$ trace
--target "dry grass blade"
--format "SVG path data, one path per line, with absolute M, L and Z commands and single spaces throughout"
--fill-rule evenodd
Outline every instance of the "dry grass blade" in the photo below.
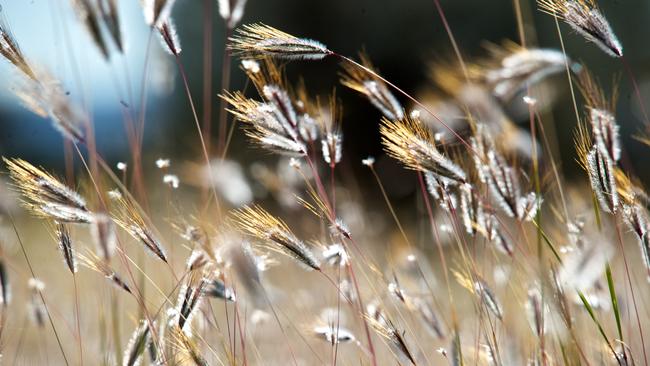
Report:
M 429 331 L 438 339 L 444 339 L 446 335 L 445 331 L 438 317 L 431 304 L 427 301 L 421 298 L 417 297 L 413 297 L 411 300 L 411 309 L 416 311 L 420 316 L 424 322 L 424 324 Z
M 261 240 L 263 245 L 269 249 L 286 255 L 294 259 L 308 269 L 320 270 L 320 262 L 307 246 L 303 242 L 297 238 L 285 223 L 258 206 L 247 207 L 234 211 L 232 215 L 237 226 L 245 233 Z
M 616 87 L 613 88 L 612 97 L 608 99 L 602 89 L 599 83 L 589 70 L 584 70 L 579 77 L 579 82 L 580 90 L 586 100 L 588 115 L 588 119 L 590 123 L 595 144 L 600 149 L 616 164 L 620 158 L 621 152 L 621 148 L 619 138 L 619 128 L 614 115 L 618 94 Z
M 333 53 L 323 44 L 310 39 L 296 37 L 269 26 L 261 24 L 249 24 L 243 26 L 236 30 L 237 35 L 229 39 L 230 41 L 228 48 L 236 53 L 258 58 L 269 56 L 291 60 L 319 60 Z
M 485 221 L 478 224 L 481 225 L 482 229 L 481 231 L 487 240 L 491 242 L 497 249 L 508 256 L 512 256 L 514 253 L 514 246 L 510 239 L 504 234 L 497 218 L 494 214 L 485 215 Z
M 81 196 L 48 173 L 21 159 L 9 159 L 2 157 L 9 170 L 10 175 L 14 182 L 15 187 L 22 193 L 25 206 L 31 211 L 39 216 L 52 219 L 63 222 L 88 223 L 92 222 L 92 214 L 87 207 L 86 201 Z
M 528 300 L 526 306 L 528 313 L 529 320 L 532 329 L 536 336 L 539 338 L 543 336 L 545 329 L 545 314 L 543 314 L 543 306 L 542 295 L 538 285 L 535 285 L 529 289 L 528 294 Z
M 428 171 L 424 173 L 427 190 L 431 196 L 435 199 L 442 209 L 448 212 L 452 212 L 458 205 L 458 201 L 457 194 L 452 190 L 452 186 L 457 183 L 440 177 L 436 174 Z M 462 182 L 461 186 L 467 184 Z
M 262 260 L 255 255 L 249 243 L 245 241 L 238 243 L 231 243 L 226 249 L 229 261 L 235 274 L 237 280 L 237 284 L 243 287 L 248 296 L 251 298 L 256 306 L 263 306 L 265 303 L 264 290 L 262 286 L 261 266 Z
M 472 236 L 476 233 L 479 223 L 485 221 L 482 203 L 479 198 L 475 195 L 471 184 L 466 183 L 459 186 L 460 199 L 460 211 L 462 219 L 466 232 Z
M 578 33 L 601 48 L 604 52 L 613 57 L 623 57 L 623 48 L 608 22 L 596 5 L 594 0 L 538 0 L 538 5 L 542 11 L 562 19 Z
M 190 272 L 202 269 L 210 263 L 210 259 L 206 253 L 201 249 L 194 249 L 190 254 L 186 262 L 186 271 Z
M 621 150 L 619 140 L 619 127 L 616 122 L 614 117 L 609 111 L 592 108 L 590 110 L 589 119 L 591 123 L 595 142 L 599 149 L 602 149 L 615 164 L 620 158 Z

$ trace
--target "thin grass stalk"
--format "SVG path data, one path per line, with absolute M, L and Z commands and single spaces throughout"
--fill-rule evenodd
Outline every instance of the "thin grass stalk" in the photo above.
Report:
M 102 192 L 97 185 L 94 177 L 98 177 L 98 155 L 95 144 L 94 129 L 90 120 L 88 118 L 86 128 L 86 135 L 87 137 L 85 141 L 90 154 L 90 166 L 89 173 L 93 182 L 97 189 L 97 194 L 99 195 L 101 207 L 105 209 L 106 207 L 102 198 Z M 77 324 L 79 337 L 80 359 L 81 364 L 83 365 L 83 356 L 82 345 L 78 313 L 77 314 Z M 75 305 L 78 312 L 78 305 L 76 279 L 75 275 L 73 272 L 73 279 L 75 287 Z M 81 85 L 81 79 L 78 73 L 78 68 L 73 65 L 72 69 L 76 70 L 75 75 L 78 85 Z M 69 36 L 67 28 L 64 23 L 64 36 L 67 43 L 70 43 Z M 119 340 L 119 333 L 114 333 L 114 337 L 118 337 L 114 341 L 118 346 L 121 342 Z M 73 64 L 76 64 L 75 58 L 71 52 L 70 54 L 70 59 Z M 66 140 L 66 157 L 68 153 L 68 147 L 70 142 Z M 121 349 L 116 354 L 118 358 L 121 357 Z M 80 156 L 82 155 L 75 143 L 75 147 Z M 134 164 L 136 167 L 136 172 L 139 164 Z M 113 316 L 114 318 L 118 315 L 114 312 Z M 69 161 L 67 157 L 65 162 Z M 88 111 L 87 105 L 85 110 Z
M 542 242 L 542 225 L 541 221 L 542 213 L 540 208 L 537 209 L 535 220 L 538 224 L 536 227 L 537 239 L 537 250 L 540 282 L 542 283 L 540 291 L 540 299 L 542 310 L 540 323 L 544 324 L 545 313 L 544 309 L 545 299 L 544 281 L 547 271 L 544 258 L 544 248 Z M 531 135 L 531 143 L 533 147 L 532 159 L 533 161 L 533 176 L 536 194 L 538 198 L 541 197 L 541 186 L 539 176 L 539 163 L 537 149 L 536 138 L 537 132 L 535 118 L 534 105 L 528 104 Z M 543 324 L 540 331 L 539 340 L 540 348 L 539 353 L 539 357 L 542 361 L 542 365 L 546 366 L 548 363 L 546 356 L 546 348 Z M 530 94 L 530 88 L 528 88 L 528 94 Z
M 351 265 L 350 261 L 346 261 L 346 269 L 353 280 L 353 284 L 355 291 L 357 294 L 357 299 L 360 307 L 360 311 L 359 313 L 362 317 L 367 340 L 369 345 L 368 349 L 374 366 L 376 364 L 376 357 L 370 333 L 370 329 L 367 323 L 367 319 L 364 315 L 364 307 L 357 281 L 354 275 L 354 270 Z M 352 304 L 352 300 L 347 298 L 347 297 L 341 290 L 338 284 L 333 281 L 326 273 L 321 270 L 318 271 L 339 291 L 340 296 L 344 296 L 349 303 Z M 312 163 L 310 157 L 306 155 L 306 160 L 308 161 L 315 178 L 318 186 L 320 178 Z M 363 253 L 352 237 L 346 237 L 347 240 L 351 242 L 357 251 L 363 256 Z M 318 194 L 320 199 L 327 199 L 327 195 L 324 193 L 324 189 L 321 182 L 320 185 Z M 328 202 L 323 202 L 325 203 L 328 217 L 327 218 L 331 222 L 335 222 L 335 218 L 332 219 L 330 207 Z M 302 173 L 303 178 L 310 190 L 314 191 L 309 181 Z
M 46 313 L 54 334 L 61 354 L 63 358 L 66 365 L 69 365 L 68 359 L 66 355 L 59 335 L 57 331 L 52 318 L 48 307 L 43 294 L 41 290 L 37 288 L 37 291 L 46 311 Z M 21 251 L 26 262 L 32 278 L 37 278 L 35 274 L 34 270 L 28 256 L 22 240 L 17 228 L 12 214 L 8 213 L 9 218 L 14 232 L 15 233 L 21 248 Z
M 219 121 L 218 146 L 217 150 L 219 154 L 225 155 L 226 141 L 226 135 L 228 128 L 228 122 L 227 105 L 225 100 L 222 97 L 220 100 Z M 221 92 L 230 90 L 231 66 L 232 58 L 229 49 L 224 45 L 222 60 L 221 79 Z M 226 40 L 230 38 L 232 30 L 230 27 L 226 26 L 224 30 L 224 39 Z
M 122 354 L 123 354 L 122 350 L 121 331 L 120 324 L 120 320 L 119 316 L 120 312 L 117 293 L 114 288 L 110 289 L 111 317 L 111 319 L 113 338 L 113 344 L 117 365 L 123 365 Z
M 390 201 L 386 191 L 372 163 L 367 165 L 371 171 L 382 193 L 383 198 L 402 236 L 410 249 L 414 248 L 405 232 L 401 223 L 395 211 L 393 206 Z M 430 284 L 426 278 L 419 261 L 416 261 L 418 271 L 423 281 L 424 281 L 431 296 L 435 301 L 436 297 L 433 290 Z
M 210 156 L 211 129 L 212 115 L 212 76 L 213 50 L 212 46 L 213 32 L 213 1 L 209 0 L 204 0 L 203 3 L 203 86 L 203 115 L 202 121 L 203 135 L 206 136 L 206 150 Z
M 331 209 L 331 205 L 327 196 L 327 194 L 320 178 L 320 176 L 313 163 L 310 157 L 306 155 L 306 159 L 315 179 L 319 191 L 319 195 L 329 209 L 328 210 L 329 220 L 334 223 L 336 219 Z M 376 354 L 370 333 L 370 329 L 366 319 L 363 317 L 364 328 L 368 344 L 368 348 L 370 352 L 373 366 L 377 366 Z M 357 294 L 357 298 L 360 308 L 361 314 L 363 314 L 364 308 L 363 302 L 361 298 L 361 295 L 354 271 L 349 261 L 347 261 L 346 266 L 349 274 L 352 279 L 355 290 Z M 356 243 L 350 238 L 347 240 L 351 240 L 356 248 Z M 359 247 L 356 249 L 360 251 Z
M 648 364 L 647 354 L 645 345 L 643 329 L 641 322 L 634 289 L 631 279 L 631 276 L 625 251 L 623 241 L 620 225 L 618 218 L 619 215 L 615 215 L 618 217 L 614 217 L 617 236 L 620 249 L 623 259 L 626 277 L 631 294 L 633 306 L 640 338 L 643 352 L 645 365 L 647 366 Z
M 340 328 L 341 296 L 340 297 L 337 292 L 337 306 L 336 304 L 337 313 L 335 333 L 333 339 L 338 339 Z M 332 342 L 333 352 L 333 356 L 332 366 L 336 366 L 338 358 L 338 346 L 339 342 Z M 340 284 L 341 282 L 341 266 L 337 266 L 337 283 Z
M 277 313 L 267 293 L 266 289 L 262 288 L 262 292 L 264 295 L 266 301 L 269 306 L 274 317 L 283 335 L 290 353 L 294 364 L 297 366 L 298 364 L 293 348 L 290 342 L 287 334 Z
M 455 331 L 458 335 L 458 327 L 459 327 L 457 315 L 454 306 L 454 300 L 449 279 L 448 268 L 442 248 L 442 246 L 431 207 L 423 176 L 421 172 L 417 171 L 418 180 L 420 187 L 421 195 L 423 198 L 429 221 L 429 225 L 431 230 L 434 235 L 434 238 L 437 244 L 437 250 L 441 262 L 446 284 L 448 296 L 450 303 L 452 327 Z M 464 365 L 462 357 L 462 352 L 460 342 L 457 343 L 458 351 L 461 355 L 460 360 L 462 365 Z
M 646 128 L 650 125 L 650 120 L 648 116 L 644 102 L 638 86 L 636 78 L 632 70 L 624 56 L 620 57 L 622 63 L 631 82 L 634 90 L 635 95 L 639 104 L 639 106 L 643 115 Z
M 455 38 L 446 18 L 445 13 L 441 5 L 439 0 L 433 0 L 437 11 L 440 17 L 453 49 L 456 56 L 460 64 L 465 79 L 469 82 L 469 76 L 466 65 L 463 58 Z
M 148 202 L 145 185 L 143 180 L 142 157 L 142 150 L 145 128 L 147 107 L 148 95 L 148 85 L 151 50 L 152 43 L 155 31 L 155 27 L 151 27 L 147 40 L 145 50 L 141 84 L 140 101 L 140 113 L 137 126 L 132 126 L 131 131 L 127 130 L 127 134 L 130 140 L 129 144 L 132 155 L 133 171 L 131 187 L 135 188 L 136 194 L 145 207 L 148 207 Z
M 178 54 L 177 53 L 174 57 L 180 73 L 192 112 L 195 124 L 199 137 L 204 158 L 207 165 L 209 177 L 214 177 L 213 172 L 204 137 L 201 128 L 197 112 L 193 100 L 185 70 Z M 217 215 L 220 216 L 220 203 L 212 178 L 210 182 L 212 192 L 214 197 L 214 201 L 217 206 Z
M 153 322 L 147 310 L 144 301 L 144 296 L 141 286 L 135 286 L 135 297 L 138 303 L 140 311 L 144 314 L 144 318 L 146 318 L 149 326 L 153 328 Z M 104 170 L 113 180 L 127 195 L 131 200 L 133 198 L 121 183 L 118 177 L 116 177 L 111 168 L 99 157 L 98 163 L 101 165 Z M 118 245 L 118 252 L 123 263 L 132 282 L 132 283 L 136 283 L 134 276 L 127 260 L 128 258 L 125 254 L 121 242 L 118 237 L 117 243 Z M 90 172 L 79 146 L 75 142 L 74 146 L 87 172 Z M 93 185 L 101 200 L 104 200 L 97 184 L 91 174 L 90 178 Z M 152 334 L 153 343 L 158 343 L 157 334 Z M 163 354 L 163 362 L 167 362 L 166 361 Z
M 76 329 L 78 340 L 79 358 L 79 362 L 81 366 L 83 366 L 84 362 L 83 351 L 83 343 L 82 339 L 83 339 L 81 332 L 81 323 L 79 305 L 78 287 L 77 284 L 76 273 L 72 272 L 73 281 L 75 302 L 74 306 Z M 4 319 L 3 321 L 4 325 Z
M 351 64 L 376 77 L 410 100 L 429 114 L 454 136 L 459 141 L 469 149 L 467 150 L 474 152 L 474 150 L 468 142 L 453 129 L 421 102 L 397 86 L 372 70 L 362 65 L 350 58 L 336 53 L 331 54 L 343 61 Z
M 624 339 L 622 330 L 620 310 L 618 305 L 618 301 L 616 293 L 615 286 L 612 275 L 611 268 L 609 262 L 606 265 L 606 276 L 608 285 L 608 289 L 610 294 L 610 298 L 616 322 L 619 339 L 624 344 Z M 627 352 L 623 351 L 623 357 L 627 363 Z
M 624 365 L 619 358 L 618 354 L 613 347 L 606 333 L 599 320 L 596 318 L 594 310 L 582 292 L 578 290 L 578 294 L 583 305 L 592 320 L 597 327 L 600 334 L 603 338 L 614 357 L 619 365 Z
M 553 16 L 555 23 L 556 28 L 560 43 L 562 52 L 565 57 L 565 64 L 567 77 L 571 96 L 575 114 L 577 124 L 581 123 L 580 122 L 580 118 L 576 100 L 571 73 L 571 71 L 569 63 L 569 59 L 567 55 L 562 34 L 559 24 L 559 19 L 556 13 Z

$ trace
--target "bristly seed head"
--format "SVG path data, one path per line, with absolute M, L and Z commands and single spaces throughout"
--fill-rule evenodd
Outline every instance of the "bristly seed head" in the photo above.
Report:
M 162 22 L 156 26 L 161 37 L 162 44 L 164 49 L 174 56 L 179 56 L 182 50 L 180 40 L 177 33 L 175 24 L 170 16 L 166 21 Z
M 436 147 L 433 137 L 428 129 L 419 121 L 408 118 L 398 121 L 391 121 L 384 118 L 380 127 L 380 132 L 382 136 L 382 143 L 387 153 L 394 158 L 400 161 L 410 169 L 434 173 L 438 178 L 449 181 L 453 183 L 462 183 L 466 181 L 466 175 L 464 171 L 450 159 L 442 154 Z
M 364 95 L 371 103 L 375 107 L 389 120 L 399 120 L 405 117 L 404 109 L 397 99 L 390 91 L 384 82 L 375 75 L 363 69 L 349 63 L 344 63 L 342 66 L 344 70 L 341 80 L 341 84 Z M 373 66 L 367 56 L 363 52 L 360 56 L 361 64 L 368 69 L 373 70 Z M 413 115 L 412 118 L 418 118 Z
M 230 41 L 228 48 L 236 53 L 256 58 L 260 58 L 268 56 L 291 60 L 319 60 L 333 53 L 323 44 L 313 40 L 302 38 L 298 38 L 274 28 L 263 24 L 247 24 L 236 30 L 237 35 L 229 39 Z
M 85 142 L 84 132 L 82 128 L 84 123 L 84 117 L 76 105 L 72 103 L 67 94 L 63 89 L 60 81 L 45 72 L 41 72 L 38 80 L 25 79 L 18 83 L 14 89 L 14 93 L 26 109 L 39 116 L 45 118 L 49 117 L 54 128 L 59 131 L 64 138 L 74 142 Z
M 32 68 L 23 54 L 18 44 L 15 39 L 7 22 L 3 15 L 0 15 L 0 54 L 8 61 L 12 64 L 28 78 L 36 82 L 37 78 Z
M 614 168 L 614 163 L 606 153 L 596 146 L 593 146 L 586 157 L 587 167 L 592 189 L 598 200 L 602 209 L 606 212 L 616 213 L 619 203 L 619 199 L 617 191 Z
M 409 363 L 413 365 L 417 364 L 414 357 L 409 348 L 404 338 L 403 333 L 398 330 L 391 320 L 380 314 L 378 319 L 370 314 L 366 314 L 366 320 L 373 330 L 384 339 L 390 348 L 394 350 L 395 353 L 402 362 Z
M 167 257 L 161 243 L 146 223 L 140 212 L 133 202 L 125 198 L 122 198 L 116 201 L 119 206 L 119 212 L 112 216 L 114 221 L 134 238 L 142 243 L 150 252 L 163 261 L 167 263 Z
M 72 4 L 79 19 L 84 25 L 88 34 L 99 49 L 105 59 L 108 59 L 109 55 L 108 46 L 101 29 L 100 24 L 103 19 L 100 16 L 99 9 L 92 4 L 90 0 L 72 0 Z
M 623 57 L 623 48 L 606 19 L 597 7 L 594 0 L 538 0 L 538 5 L 542 11 L 562 19 L 578 33 L 601 48 L 604 52 L 613 57 Z
M 55 232 L 58 244 L 58 247 L 63 257 L 65 263 L 71 273 L 76 273 L 77 269 L 76 258 L 72 248 L 72 241 L 68 227 L 62 223 L 56 223 Z
M 534 85 L 554 74 L 563 72 L 568 64 L 573 72 L 581 71 L 581 66 L 567 58 L 561 51 L 550 49 L 532 49 L 506 44 L 503 49 L 495 46 L 493 52 L 497 59 L 494 65 L 479 66 L 477 70 L 481 80 L 487 83 L 496 97 L 503 101 L 509 101 L 523 92 L 529 87 Z M 523 96 L 524 102 L 532 106 L 536 103 L 536 99 L 529 96 Z
M 233 215 L 236 225 L 245 233 L 261 240 L 263 245 L 269 249 L 281 253 L 290 257 L 302 264 L 308 269 L 320 270 L 320 263 L 309 247 L 308 247 L 294 235 L 285 223 L 258 206 L 247 207 L 234 211 Z
M 227 93 L 221 97 L 232 106 L 229 110 L 236 118 L 245 123 L 245 131 L 247 136 L 262 146 L 276 152 L 292 155 L 305 156 L 308 148 L 300 138 L 295 111 L 287 94 L 277 86 L 269 86 L 263 89 L 269 102 L 265 103 L 244 97 L 242 93 Z
M 476 133 L 471 139 L 472 148 L 476 153 L 474 160 L 475 166 L 480 180 L 489 187 L 493 197 L 506 215 L 521 221 L 531 221 L 536 214 L 541 203 L 541 199 L 536 193 L 532 192 L 525 195 L 522 193 L 518 175 L 515 169 L 507 163 L 506 159 L 497 151 L 494 141 L 484 125 L 480 124 L 476 126 Z
M 103 275 L 107 279 L 115 286 L 131 294 L 132 293 L 130 287 L 122 279 L 111 267 L 108 263 L 97 256 L 89 250 L 87 250 L 85 255 L 81 253 L 77 254 L 81 264 L 89 269 L 90 269 Z
M 85 200 L 78 194 L 66 186 L 44 170 L 40 169 L 21 159 L 11 159 L 3 158 L 4 162 L 6 163 L 16 187 L 23 194 L 24 200 L 24 205 L 31 211 L 40 216 L 63 222 L 88 223 L 92 222 L 92 214 L 88 209 Z
M 151 342 L 151 334 L 149 325 L 146 320 L 141 320 L 132 335 L 124 351 L 123 360 L 123 366 L 133 366 L 139 364 L 147 346 L 147 344 Z
M 334 166 L 340 162 L 342 155 L 342 136 L 340 133 L 328 132 L 325 138 L 321 141 L 323 158 L 326 163 L 331 166 Z

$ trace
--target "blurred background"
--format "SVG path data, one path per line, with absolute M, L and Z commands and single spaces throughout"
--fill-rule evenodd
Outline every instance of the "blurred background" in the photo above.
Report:
M 137 0 L 118 1 L 126 48 L 125 57 L 114 53 L 109 63 L 105 61 L 77 19 L 68 1 L 50 0 L 6 1 L 2 3 L 2 15 L 10 25 L 25 54 L 61 79 L 70 96 L 91 111 L 96 127 L 100 152 L 110 161 L 126 160 L 129 153 L 124 132 L 121 104 L 133 101 L 138 111 L 149 28 L 145 25 L 140 4 Z M 326 1 L 268 0 L 262 1 L 248 0 L 242 23 L 263 22 L 293 34 L 319 40 L 340 53 L 353 56 L 363 48 L 383 75 L 407 91 L 415 94 L 436 89 L 429 76 L 432 62 L 451 62 L 455 60 L 449 40 L 432 0 L 330 0 Z M 634 157 L 642 145 L 628 136 L 641 131 L 643 118 L 624 66 L 628 62 L 645 100 L 650 94 L 648 78 L 650 52 L 646 36 L 650 22 L 650 3 L 643 1 L 601 1 L 600 5 L 625 48 L 625 60 L 620 60 L 609 57 L 561 24 L 566 48 L 573 59 L 585 62 L 607 87 L 617 76 L 620 80 L 620 95 L 617 112 L 626 148 Z M 144 150 L 149 154 L 149 162 L 159 156 L 199 157 L 197 138 L 186 97 L 179 81 L 173 58 L 162 50 L 159 40 L 155 38 L 150 54 L 147 94 L 147 118 Z M 382 156 L 377 127 L 380 114 L 353 92 L 338 85 L 338 66 L 333 61 L 291 63 L 287 69 L 288 78 L 293 82 L 303 77 L 310 93 L 326 95 L 336 88 L 343 110 L 342 123 L 345 139 L 345 155 L 355 161 L 369 155 Z M 3 84 L 0 101 L 0 155 L 17 156 L 58 169 L 63 167 L 62 138 L 48 123 L 22 108 L 11 92 L 13 70 L 4 62 L 0 68 Z M 178 0 L 172 10 L 183 49 L 181 56 L 187 70 L 191 89 L 200 115 L 203 108 L 204 13 L 210 12 L 214 20 L 213 33 L 212 113 L 214 122 L 218 117 L 218 97 L 224 41 L 224 30 L 215 1 Z M 486 56 L 485 42 L 500 43 L 505 40 L 519 41 L 513 1 L 498 1 L 442 0 L 441 4 L 464 57 L 470 62 Z M 534 1 L 521 0 L 528 44 L 558 49 L 560 45 L 553 18 L 538 11 Z M 576 172 L 571 145 L 575 120 L 570 95 L 560 95 L 553 111 L 566 173 Z M 236 131 L 231 156 L 246 159 L 258 158 L 260 152 L 244 147 L 241 131 Z M 231 89 L 240 91 L 246 82 L 234 59 Z M 640 174 L 645 174 L 641 162 L 633 162 Z M 558 75 L 559 82 L 566 82 L 565 75 Z M 519 121 L 526 127 L 527 120 Z

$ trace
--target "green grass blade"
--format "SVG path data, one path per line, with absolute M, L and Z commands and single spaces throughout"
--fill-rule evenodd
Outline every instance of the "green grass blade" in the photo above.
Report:
M 586 298 L 582 292 L 578 290 L 578 294 L 585 308 L 589 314 L 591 318 L 596 325 L 601 335 L 606 342 L 613 354 L 620 366 L 621 362 L 618 356 L 604 330 L 601 324 L 596 317 L 593 309 Z
M 611 301 L 616 321 L 619 338 L 620 341 L 623 341 L 623 337 L 622 330 L 620 313 L 617 298 L 610 266 L 607 262 L 606 269 L 606 273 L 609 291 L 610 293 Z

